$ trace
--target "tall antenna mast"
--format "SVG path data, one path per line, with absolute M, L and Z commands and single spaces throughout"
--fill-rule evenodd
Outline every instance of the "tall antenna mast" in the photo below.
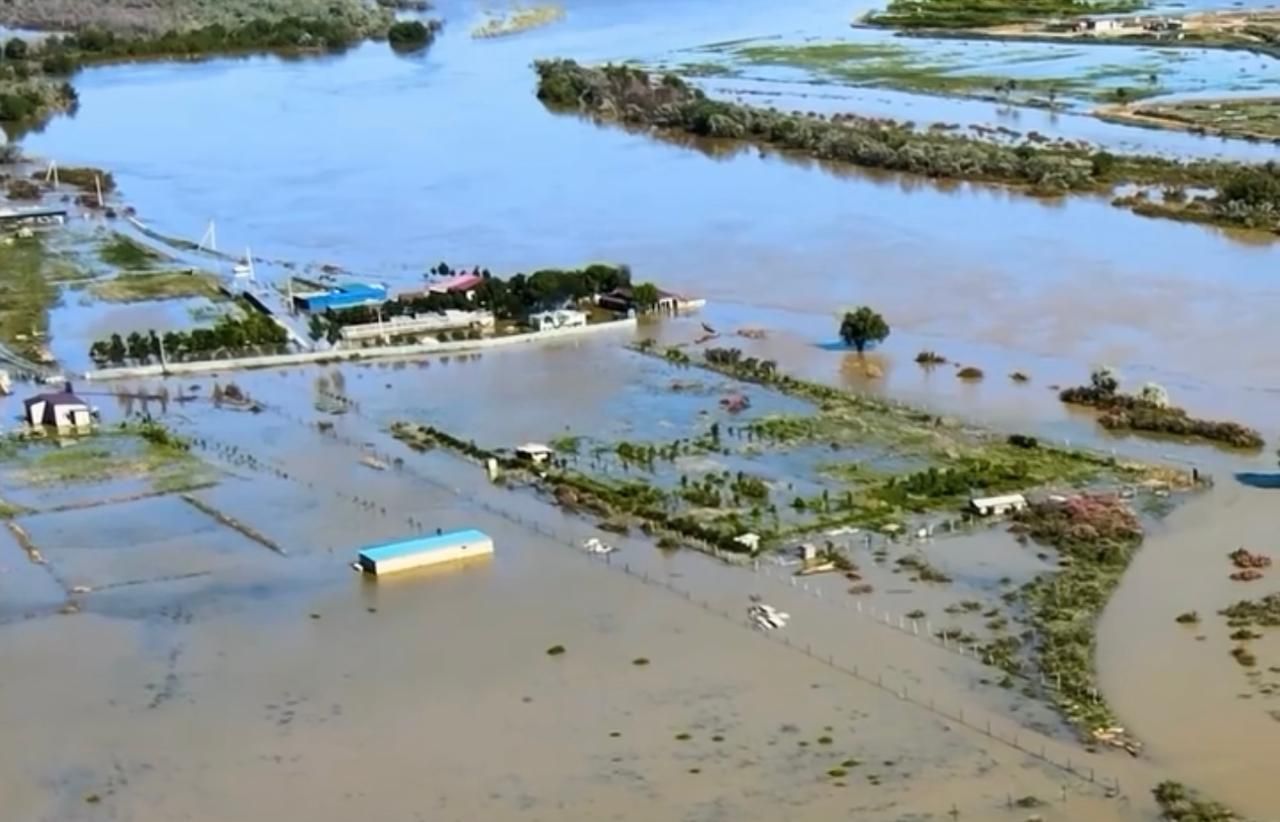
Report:
M 205 250 L 217 252 L 216 227 L 215 222 L 211 219 L 197 246 L 197 250 Z

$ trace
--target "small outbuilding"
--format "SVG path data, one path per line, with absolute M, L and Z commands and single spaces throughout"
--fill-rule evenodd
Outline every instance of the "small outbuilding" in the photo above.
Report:
M 999 496 L 971 498 L 969 505 L 972 511 L 982 516 L 1000 516 L 1023 510 L 1027 507 L 1027 501 L 1022 494 L 1012 494 Z
M 585 327 L 587 323 L 587 316 L 583 311 L 567 310 L 547 311 L 529 315 L 529 325 L 537 332 L 564 328 Z
M 526 443 L 515 448 L 515 454 L 518 459 L 535 464 L 542 464 L 548 461 L 555 453 L 553 449 L 548 446 L 538 443 Z
M 53 427 L 61 430 L 90 428 L 93 422 L 94 414 L 90 406 L 74 394 L 69 383 L 59 392 L 40 394 L 27 399 L 24 404 L 27 423 L 34 427 Z
M 368 546 L 359 552 L 358 566 L 366 573 L 381 575 L 444 563 L 493 554 L 495 546 L 489 536 L 474 528 L 429 536 L 404 539 Z

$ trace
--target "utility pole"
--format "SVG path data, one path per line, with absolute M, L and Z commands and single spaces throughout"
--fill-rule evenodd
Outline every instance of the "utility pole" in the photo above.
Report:
M 101 183 L 101 179 L 99 175 L 95 175 L 95 184 L 99 209 L 105 207 Z
M 159 356 L 162 376 L 163 375 L 167 376 L 168 372 L 167 365 L 167 360 L 163 337 L 162 335 L 158 335 L 157 338 L 159 345 Z

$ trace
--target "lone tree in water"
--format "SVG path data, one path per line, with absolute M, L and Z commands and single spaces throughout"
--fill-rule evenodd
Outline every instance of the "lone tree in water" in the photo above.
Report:
M 840 328 L 840 335 L 845 344 L 853 347 L 861 354 L 869 344 L 881 342 L 890 335 L 890 327 L 880 314 L 867 306 L 860 306 L 854 311 L 845 313 Z

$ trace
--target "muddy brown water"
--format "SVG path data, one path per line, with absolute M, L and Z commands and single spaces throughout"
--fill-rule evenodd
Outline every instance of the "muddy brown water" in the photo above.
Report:
M 230 819 L 264 813 L 342 820 L 357 812 L 437 819 L 766 818 L 785 816 L 890 819 L 962 809 L 978 818 L 1022 819 L 1007 801 L 1033 795 L 1045 802 L 1044 818 L 1125 819 L 1132 806 L 1101 797 L 1098 789 L 1034 763 L 1023 754 L 828 667 L 681 597 L 591 561 L 503 519 L 487 517 L 465 499 L 373 474 L 367 489 L 389 513 L 354 512 L 350 503 L 326 505 L 330 534 L 285 560 L 251 544 L 189 542 L 186 558 L 196 568 L 211 551 L 234 553 L 239 560 L 198 577 L 106 589 L 80 596 L 81 613 L 23 620 L 1 626 L 7 670 L 0 710 L 8 745 L 24 755 L 5 759 L 0 780 L 12 819 Z M 325 550 L 337 541 L 367 538 L 397 517 L 426 511 L 438 522 L 482 526 L 501 546 L 497 557 L 458 568 L 375 582 L 348 571 L 349 552 Z M 177 521 L 150 534 L 104 534 L 67 543 L 66 551 L 146 553 L 183 535 Z M 281 465 L 329 469 L 315 491 L 350 488 L 329 444 L 313 443 L 308 453 L 280 453 Z M 240 505 L 232 510 L 280 533 L 293 533 L 294 521 L 324 514 Z M 915 644 L 880 649 L 881 660 L 915 670 Z M 839 780 L 827 773 L 853 759 Z M 545 654 L 555 644 L 567 649 L 559 658 Z
M 1156 379 L 1197 414 L 1238 418 L 1276 433 L 1276 248 L 1251 236 L 1134 217 L 1098 199 L 1040 200 L 1002 190 L 851 171 L 721 144 L 678 145 L 546 112 L 532 99 L 529 59 L 563 53 L 596 60 L 789 29 L 820 34 L 843 28 L 850 9 L 826 3 L 778 15 L 777 4 L 752 3 L 730 15 L 710 3 L 686 2 L 656 12 L 640 3 L 571 5 L 570 24 L 504 42 L 471 43 L 457 25 L 425 57 L 395 59 L 379 44 L 320 61 L 235 60 L 115 67 L 83 74 L 81 114 L 26 139 L 36 152 L 112 168 L 127 200 L 163 229 L 195 238 L 213 216 L 225 245 L 306 262 L 331 262 L 404 286 L 441 259 L 505 272 L 609 258 L 630 262 L 638 276 L 711 299 L 702 319 L 725 333 L 746 325 L 769 328 L 768 340 L 721 339 L 809 378 L 924 404 L 945 413 L 1154 459 L 1192 462 L 1216 474 L 1219 488 L 1177 512 L 1148 541 L 1099 628 L 1102 685 L 1126 724 L 1147 743 L 1148 761 L 1097 756 L 1097 770 L 1122 778 L 1130 804 L 1101 801 L 1079 787 L 1058 803 L 1061 775 L 831 669 L 676 596 L 577 558 L 471 503 L 486 501 L 578 539 L 592 531 L 529 497 L 493 494 L 477 471 L 437 454 L 412 460 L 450 492 L 372 472 L 292 419 L 172 406 L 173 425 L 271 456 L 311 487 L 233 466 L 221 486 L 199 495 L 290 547 L 283 559 L 169 501 L 31 519 L 53 567 L 34 567 L 0 531 L 0 724 L 9 756 L 0 758 L 0 789 L 15 820 L 229 818 L 270 814 L 323 819 L 366 813 L 435 819 L 884 818 L 959 810 L 964 818 L 1149 819 L 1148 787 L 1159 777 L 1181 778 L 1265 821 L 1280 804 L 1271 771 L 1279 725 L 1235 662 L 1216 608 L 1272 584 L 1230 585 L 1224 554 L 1241 542 L 1265 552 L 1270 494 L 1231 487 L 1232 470 L 1271 470 L 1271 457 L 1106 435 L 1058 403 L 1050 386 L 1082 382 L 1091 364 L 1118 364 L 1130 386 Z M 375 421 L 417 416 L 494 446 L 589 429 L 602 437 L 659 437 L 697 412 L 662 399 L 614 342 L 585 342 L 450 362 L 346 369 L 349 389 Z M 684 554 L 665 558 L 637 539 L 618 556 L 733 613 L 760 587 L 795 614 L 791 634 L 833 654 L 877 661 L 896 682 L 1001 720 L 1053 729 L 1044 711 L 974 684 L 980 667 L 855 620 L 828 579 L 824 600 Z M 354 546 L 413 530 L 411 522 L 492 529 L 501 548 L 492 564 L 371 587 L 344 569 Z M 1036 562 L 1001 538 L 977 536 L 925 546 L 931 560 L 980 587 L 1010 568 L 1029 573 Z M 184 320 L 146 305 L 101 314 L 71 304 L 54 315 L 55 350 L 74 366 L 93 336 L 126 321 Z M 895 332 L 873 355 L 885 376 L 870 381 L 834 342 L 840 311 L 861 302 L 883 310 Z M 310 421 L 316 368 L 235 376 L 250 391 Z M 868 607 L 936 612 L 956 594 L 877 592 Z M 925 347 L 988 373 L 977 385 L 912 362 Z M 839 789 L 823 774 L 837 758 L 815 751 L 826 726 L 843 755 L 865 760 Z M 698 337 L 698 325 L 677 320 L 644 331 L 678 343 Z M 371 422 L 339 420 L 347 435 L 392 449 Z M 1189 607 L 1202 612 L 1204 641 L 1171 620 Z M 1043 809 L 1009 812 L 1005 801 L 1026 794 L 1051 800 Z M 915 98 L 908 111 L 923 122 L 953 111 Z M 121 411 L 97 386 L 78 386 L 114 420 Z M 1280 655 L 1272 638 L 1255 643 L 1263 671 Z M 1169 148 L 1194 152 L 1207 142 L 1173 134 Z M 6 422 L 18 414 L 17 397 L 0 403 Z M 1015 368 L 1033 376 L 1026 386 L 1007 379 Z M 78 579 L 103 589 L 71 596 Z M 554 661 L 543 653 L 553 643 L 570 650 Z M 69 597 L 83 613 L 56 614 Z M 873 761 L 884 786 L 866 782 Z

